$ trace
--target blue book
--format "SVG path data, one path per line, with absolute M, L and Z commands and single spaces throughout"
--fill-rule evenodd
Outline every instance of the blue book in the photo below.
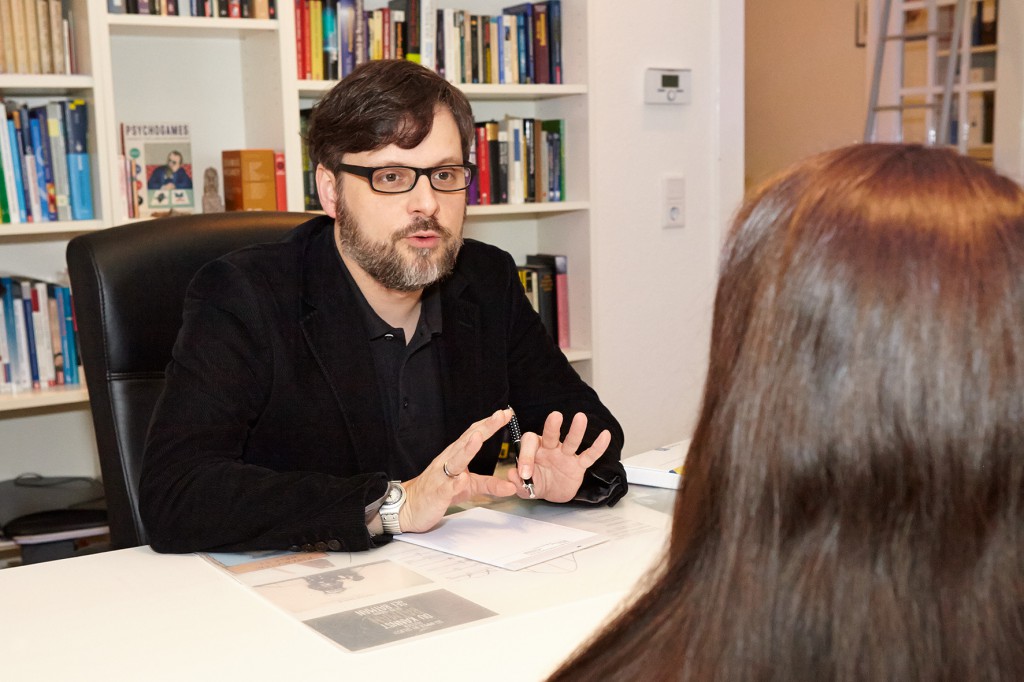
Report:
M 66 144 L 70 191 L 70 199 L 72 218 L 76 220 L 88 220 L 94 218 L 93 199 L 90 159 L 87 146 L 88 126 L 87 104 L 82 100 L 72 100 L 60 102 L 65 114 L 66 128 Z
M 18 198 L 18 220 L 23 223 L 27 222 L 27 211 L 25 187 L 22 175 L 22 165 L 21 161 L 23 156 L 20 143 L 20 138 L 17 134 L 13 120 L 6 118 L 11 157 L 12 178 L 7 179 L 14 183 L 14 188 Z M 12 215 L 12 223 L 15 216 Z
M 64 364 L 66 375 L 66 383 L 75 384 L 80 384 L 80 377 L 78 369 L 78 343 L 74 317 L 72 296 L 70 288 L 62 285 L 58 289 L 63 303 L 63 316 L 64 330 L 62 334 L 62 345 L 66 337 L 67 343 L 66 350 L 61 346 L 65 353 Z
M 339 41 L 340 46 L 339 55 L 340 78 L 350 74 L 356 65 L 356 48 L 355 44 L 356 18 L 355 0 L 338 0 L 337 10 Z
M 549 40 L 551 77 L 550 82 L 554 84 L 563 84 L 562 61 L 562 19 L 561 0 L 549 0 Z
M 328 80 L 337 80 L 339 76 L 339 50 L 336 8 L 332 0 L 326 0 L 322 5 L 322 45 L 323 79 Z
M 502 9 L 503 14 L 517 15 L 517 32 L 520 66 L 520 83 L 536 83 L 533 54 L 534 50 L 534 44 L 533 7 L 532 3 L 524 3 Z
M 45 109 L 35 108 L 30 111 L 30 117 L 29 121 L 31 138 L 35 155 L 37 180 L 39 188 L 41 208 L 41 215 L 45 221 L 57 221 L 56 192 L 49 157 L 48 134 L 45 130 L 46 123 Z
M 25 326 L 25 334 L 27 345 L 27 355 L 29 359 L 29 367 L 32 388 L 41 388 L 40 379 L 33 318 L 33 307 L 31 293 L 31 285 L 27 282 L 23 282 L 20 287 L 20 294 L 16 294 L 16 302 L 19 295 L 23 311 Z
M 16 309 L 14 299 L 14 283 L 10 276 L 0 277 L 0 300 L 4 313 L 4 328 L 0 333 L 6 334 L 9 358 L 5 359 L 6 370 L 11 384 L 17 384 L 22 359 L 21 352 L 21 347 L 18 342 L 18 335 L 16 319 Z

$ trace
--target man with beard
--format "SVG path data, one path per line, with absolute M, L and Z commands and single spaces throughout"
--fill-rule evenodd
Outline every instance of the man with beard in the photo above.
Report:
M 140 507 L 151 545 L 158 551 L 289 549 L 354 551 L 375 547 L 401 532 L 424 532 L 435 526 L 450 505 L 479 495 L 536 497 L 552 502 L 614 503 L 626 492 L 625 476 L 619 461 L 624 435 L 615 419 L 569 365 L 526 300 L 511 256 L 495 247 L 462 238 L 468 186 L 476 169 L 466 162 L 473 133 L 472 111 L 463 94 L 431 71 L 408 61 L 375 61 L 359 67 L 315 105 L 306 141 L 325 215 L 301 225 L 280 242 L 243 249 L 206 265 L 191 284 L 166 386 L 151 425 L 141 478 Z M 493 475 L 511 404 L 524 432 L 518 465 L 503 478 Z

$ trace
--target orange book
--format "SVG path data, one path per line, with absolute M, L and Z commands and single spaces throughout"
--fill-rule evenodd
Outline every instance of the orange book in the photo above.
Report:
M 244 149 L 222 151 L 222 166 L 224 182 L 225 206 L 227 211 L 242 210 L 277 210 L 277 195 L 274 151 L 269 149 Z

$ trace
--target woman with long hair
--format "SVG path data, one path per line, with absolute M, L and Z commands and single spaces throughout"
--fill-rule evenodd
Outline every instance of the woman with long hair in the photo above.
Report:
M 951 151 L 910 145 L 863 144 L 831 151 L 803 161 L 761 187 L 740 207 L 723 255 L 713 321 L 710 361 L 701 413 L 693 436 L 666 556 L 644 592 L 552 677 L 558 680 L 1024 680 L 1024 190 L 1001 175 Z

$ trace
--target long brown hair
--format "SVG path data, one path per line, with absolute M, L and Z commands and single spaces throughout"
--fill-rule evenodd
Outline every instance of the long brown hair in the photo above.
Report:
M 1024 680 L 1024 192 L 1013 182 L 952 151 L 906 145 L 858 145 L 824 153 L 800 163 L 755 192 L 740 209 L 725 247 L 715 305 L 709 371 L 666 556 L 645 593 L 551 678 L 555 680 Z

